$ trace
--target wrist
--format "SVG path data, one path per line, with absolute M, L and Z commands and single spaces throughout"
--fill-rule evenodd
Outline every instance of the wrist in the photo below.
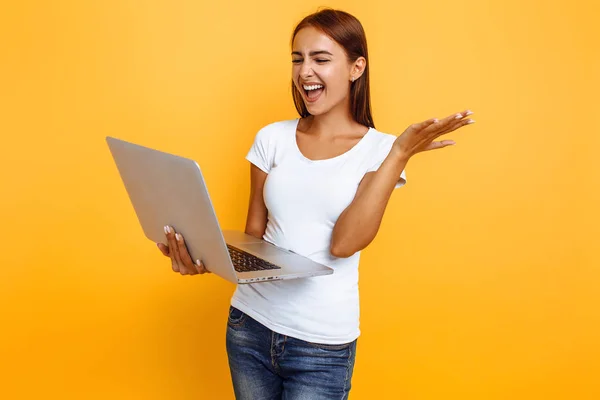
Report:
M 406 152 L 402 150 L 397 148 L 397 146 L 393 146 L 391 150 L 389 155 L 396 163 L 405 164 L 407 163 L 410 157 L 410 155 L 406 153 Z
M 399 176 L 406 167 L 409 157 L 406 153 L 394 148 L 392 148 L 383 163 L 382 168 L 387 171 L 394 176 Z

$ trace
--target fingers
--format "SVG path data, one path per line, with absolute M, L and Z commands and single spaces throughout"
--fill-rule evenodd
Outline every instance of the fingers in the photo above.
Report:
M 192 267 L 193 263 L 189 254 L 182 235 L 178 232 L 175 236 L 176 238 L 177 248 L 181 260 L 186 267 Z
M 192 260 L 185 244 L 185 241 L 183 237 L 180 233 L 176 233 L 174 229 L 169 226 L 165 226 L 165 231 L 167 238 L 169 255 L 171 258 L 173 271 L 178 272 L 182 275 L 193 275 L 206 273 L 210 273 L 198 259 L 195 264 Z M 157 247 L 164 253 L 162 246 L 167 247 L 161 244 Z
M 434 142 L 434 140 L 443 135 L 453 131 L 463 126 L 474 123 L 475 121 L 471 119 L 464 119 L 465 117 L 473 114 L 471 110 L 466 110 L 460 113 L 453 114 L 439 121 L 428 126 L 423 132 L 424 138 L 427 138 L 426 142 L 431 141 L 424 147 L 422 151 L 425 151 L 443 148 L 449 146 L 456 144 L 453 140 L 445 140 Z
M 164 256 L 169 257 L 169 247 L 162 243 L 157 243 L 157 246 L 158 248 Z
M 200 260 L 196 260 L 196 261 L 195 265 L 200 274 L 206 273 L 210 273 L 212 272 L 208 270 Z
M 167 239 L 168 245 L 161 243 L 157 243 L 157 246 L 163 254 L 171 258 L 173 272 L 178 272 L 182 275 L 194 275 L 198 274 L 211 273 L 200 260 L 193 261 L 187 249 L 184 238 L 181 234 L 175 232 L 173 228 L 167 225 L 164 229 Z
M 463 126 L 474 123 L 474 120 L 469 119 L 467 120 L 462 120 L 454 123 L 447 128 L 435 134 L 435 136 L 431 139 L 434 140 L 443 135 L 453 131 Z M 431 142 L 423 151 L 438 149 L 457 144 L 452 140 L 441 140 L 443 141 Z
M 208 271 L 200 260 L 196 260 L 193 265 L 195 270 L 198 274 L 210 273 L 210 271 Z
M 176 233 L 175 237 L 177 244 L 177 250 L 179 254 L 180 259 L 183 265 L 190 275 L 194 275 L 199 273 L 190 256 L 188 251 L 183 237 L 180 233 Z
M 411 128 L 417 132 L 419 132 L 434 124 L 438 122 L 438 118 L 432 118 L 422 122 L 413 124 L 409 127 Z
M 187 274 L 187 271 L 180 261 L 179 256 L 177 249 L 177 244 L 175 238 L 175 234 L 173 228 L 169 227 L 170 226 L 165 226 L 165 232 L 167 237 L 168 243 L 170 250 L 170 254 L 172 265 L 173 271 L 181 273 L 183 275 Z
M 440 141 L 434 142 L 431 143 L 422 150 L 426 151 L 438 149 L 442 148 L 456 144 L 454 141 L 450 140 L 444 140 Z
M 475 121 L 471 119 L 462 119 L 467 115 L 474 114 L 469 110 L 462 113 L 458 113 L 446 118 L 437 126 L 427 132 L 427 136 L 430 140 L 434 140 L 443 135 L 453 131 L 463 126 L 474 123 Z
M 456 130 L 461 127 L 467 125 L 475 123 L 475 121 L 471 119 L 465 119 L 461 120 L 458 120 L 454 122 L 445 128 L 435 133 L 433 139 L 435 139 L 440 136 Z
M 470 110 L 465 110 L 465 111 L 447 116 L 438 122 L 427 127 L 430 129 L 425 129 L 423 133 L 434 135 L 439 135 L 441 131 L 446 133 L 456 129 L 459 127 L 465 125 L 462 122 L 464 117 L 465 117 L 474 113 Z

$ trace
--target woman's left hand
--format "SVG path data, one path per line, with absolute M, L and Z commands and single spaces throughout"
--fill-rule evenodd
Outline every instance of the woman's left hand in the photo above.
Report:
M 471 119 L 464 120 L 466 116 L 473 114 L 469 109 L 464 112 L 453 114 L 441 120 L 435 118 L 410 125 L 395 141 L 392 148 L 399 152 L 402 159 L 407 160 L 414 155 L 420 152 L 441 148 L 456 144 L 451 140 L 433 141 L 440 136 L 453 131 L 465 125 L 476 122 Z

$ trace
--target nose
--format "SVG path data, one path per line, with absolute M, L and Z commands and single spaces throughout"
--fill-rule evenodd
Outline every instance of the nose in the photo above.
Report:
M 313 75 L 313 71 L 312 68 L 309 63 L 305 61 L 305 62 L 302 63 L 300 69 L 300 76 L 304 79 L 305 79 Z

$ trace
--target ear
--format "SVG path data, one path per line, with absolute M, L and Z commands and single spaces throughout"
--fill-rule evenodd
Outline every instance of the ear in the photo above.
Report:
M 366 59 L 363 57 L 359 57 L 352 65 L 350 72 L 350 81 L 354 76 L 355 80 L 356 80 L 360 78 L 364 72 L 364 71 L 366 67 Z

